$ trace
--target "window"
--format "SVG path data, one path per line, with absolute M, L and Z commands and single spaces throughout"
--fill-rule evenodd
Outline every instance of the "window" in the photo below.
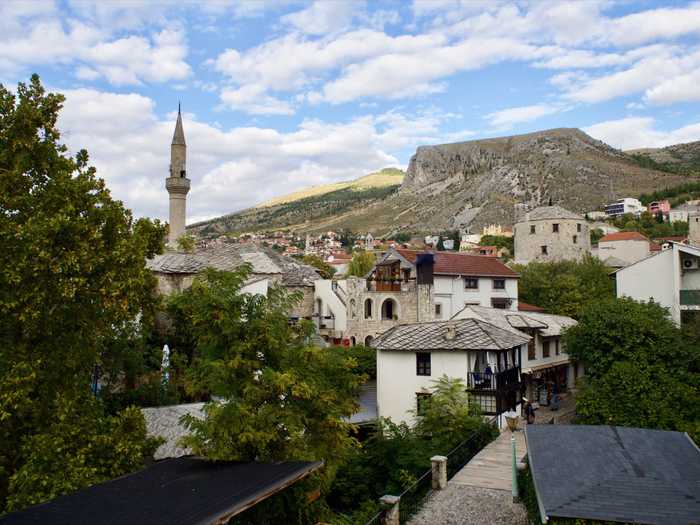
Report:
M 582 230 L 582 224 L 578 223 L 577 224 L 577 232 L 579 232 L 579 234 Z
M 420 352 L 416 354 L 416 365 L 417 375 L 422 376 L 431 376 L 431 354 L 427 352 Z
M 560 355 L 560 342 L 558 338 L 557 338 L 554 343 L 555 343 L 555 355 Z
M 428 406 L 431 395 L 430 393 L 416 393 L 416 412 L 418 416 L 423 416 Z
M 554 223 L 553 225 L 552 223 L 552 232 L 554 233 L 558 233 L 559 231 L 559 225 L 558 223 Z
M 548 251 L 547 246 L 545 245 L 543 246 L 541 246 L 541 254 L 543 255 L 547 255 Z
M 505 289 L 505 279 L 494 279 L 493 282 L 493 288 L 496 289 Z
M 496 414 L 497 408 L 496 397 L 491 395 L 485 395 L 473 394 L 472 397 L 473 402 L 480 407 L 481 411 L 485 414 Z
M 535 234 L 536 232 L 536 227 L 535 225 L 531 225 L 530 228 L 530 234 Z
M 573 244 L 577 244 L 578 235 L 577 237 L 577 235 L 573 235 Z
M 368 299 L 365 300 L 364 307 L 364 315 L 365 319 L 371 319 L 372 317 L 372 300 L 368 298 Z
M 492 298 L 491 300 L 491 304 L 493 308 L 503 309 L 507 309 L 510 305 L 510 300 L 505 298 Z
M 442 310 L 441 306 L 443 306 L 439 303 L 436 303 L 435 306 L 435 317 L 438 319 L 442 318 Z
M 478 278 L 470 277 L 465 277 L 465 289 L 478 289 Z
M 546 340 L 548 341 L 543 341 L 543 358 L 547 358 L 550 357 L 550 341 Z
M 382 303 L 381 310 L 381 316 L 382 320 L 394 320 L 398 319 L 398 309 L 396 304 L 393 299 L 387 299 Z
M 535 338 L 533 337 L 528 343 L 528 360 L 535 360 L 536 358 L 536 353 Z

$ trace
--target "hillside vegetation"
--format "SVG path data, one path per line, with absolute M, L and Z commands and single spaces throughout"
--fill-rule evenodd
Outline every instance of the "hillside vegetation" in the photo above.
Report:
M 300 232 L 319 232 L 331 230 L 347 230 L 359 233 L 371 232 L 376 236 L 390 235 L 400 231 L 424 233 L 472 228 L 473 232 L 488 224 L 512 225 L 525 210 L 553 202 L 575 212 L 583 213 L 600 208 L 612 200 L 628 196 L 633 197 L 700 181 L 693 171 L 661 169 L 651 157 L 639 157 L 639 152 L 630 155 L 592 138 L 580 130 L 565 128 L 520 135 L 440 145 L 419 147 L 410 161 L 405 177 L 398 170 L 381 172 L 349 182 L 313 188 L 275 199 L 255 208 L 195 225 L 192 229 L 201 235 L 288 228 Z M 696 158 L 686 144 L 677 149 L 669 148 L 683 166 L 691 166 Z

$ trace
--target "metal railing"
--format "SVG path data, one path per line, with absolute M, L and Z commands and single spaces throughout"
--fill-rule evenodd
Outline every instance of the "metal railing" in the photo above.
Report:
M 429 469 L 409 487 L 400 494 L 399 514 L 401 523 L 407 522 L 409 518 L 419 511 L 425 499 L 431 491 L 432 483 L 432 469 Z
M 700 305 L 700 290 L 680 290 L 680 304 L 683 305 L 693 306 Z
M 519 367 L 515 366 L 500 372 L 469 372 L 467 375 L 467 386 L 472 389 L 479 390 L 496 390 L 511 384 L 519 383 Z
M 487 421 L 488 426 L 480 428 L 472 433 L 461 443 L 452 449 L 447 455 L 447 478 L 449 480 L 458 472 L 481 450 L 493 439 L 493 429 L 497 429 L 498 425 L 498 416 L 494 416 Z
M 378 511 L 371 519 L 364 524 L 366 525 L 381 525 L 386 511 L 383 509 L 379 511 Z

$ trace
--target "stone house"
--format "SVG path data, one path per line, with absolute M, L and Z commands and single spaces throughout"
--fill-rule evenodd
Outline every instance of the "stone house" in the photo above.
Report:
M 591 252 L 589 225 L 583 217 L 557 205 L 540 207 L 525 214 L 524 218 L 514 225 L 514 261 L 519 264 L 526 264 L 533 261 L 542 262 L 549 262 L 565 260 L 580 260 Z
M 282 255 L 272 249 L 254 244 L 218 243 L 205 248 L 198 248 L 194 252 L 168 251 L 147 261 L 147 266 L 154 274 L 158 281 L 158 292 L 163 295 L 168 295 L 173 292 L 181 291 L 190 287 L 195 277 L 209 267 L 219 270 L 232 271 L 247 263 L 253 268 L 243 292 L 266 294 L 268 287 L 273 284 L 280 284 L 291 292 L 301 291 L 304 299 L 290 314 L 293 318 L 311 318 L 314 310 L 314 282 L 321 278 L 314 268 Z
M 632 231 L 633 232 L 620 232 L 608 234 L 603 237 L 599 241 L 597 255 L 604 262 L 611 260 L 611 264 L 616 261 L 622 261 L 625 266 L 632 264 L 642 259 L 647 257 L 651 254 L 652 244 L 648 238 L 641 233 Z M 615 263 L 610 266 L 616 266 Z
M 316 308 L 314 314 L 319 317 L 320 335 L 338 344 L 368 344 L 378 335 L 398 324 L 433 320 L 448 319 L 469 304 L 517 310 L 518 304 L 517 273 L 496 258 L 452 252 L 407 250 L 392 248 L 383 255 L 365 278 L 351 278 L 344 280 L 316 282 Z

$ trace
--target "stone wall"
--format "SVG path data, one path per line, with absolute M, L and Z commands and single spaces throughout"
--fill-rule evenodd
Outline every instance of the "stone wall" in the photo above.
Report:
M 434 305 L 432 289 L 432 285 L 417 285 L 412 281 L 402 284 L 402 291 L 368 291 L 367 286 L 367 281 L 363 279 L 347 279 L 347 303 L 348 309 L 347 328 L 344 338 L 354 339 L 356 344 L 365 344 L 368 337 L 374 338 L 397 325 L 417 322 L 434 320 Z M 393 300 L 395 305 L 394 319 L 382 319 L 382 306 L 386 300 Z M 371 317 L 365 318 L 365 303 L 368 299 L 372 302 Z
M 543 262 L 548 262 L 566 260 L 581 260 L 585 255 L 590 253 L 590 232 L 589 227 L 585 220 L 563 219 L 548 219 L 518 222 L 514 227 L 514 258 L 516 263 L 526 264 L 532 261 Z M 559 224 L 559 232 L 553 232 L 553 224 Z M 542 246 L 547 246 L 547 255 L 542 253 Z M 535 232 L 531 234 L 531 229 L 534 225 Z M 574 244 L 574 235 L 577 239 Z

